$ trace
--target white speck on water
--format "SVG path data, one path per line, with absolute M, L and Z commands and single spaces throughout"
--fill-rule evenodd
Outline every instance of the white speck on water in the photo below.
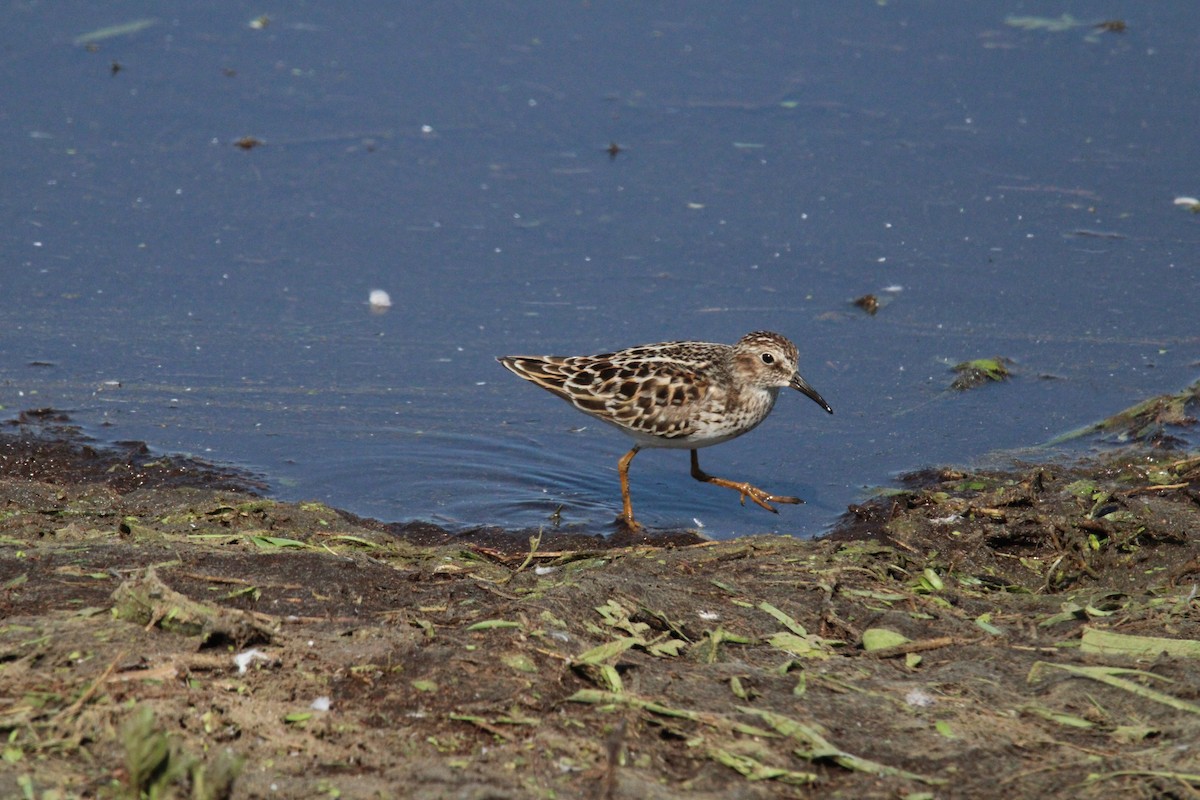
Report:
M 374 289 L 370 291 L 368 301 L 370 306 L 374 308 L 387 308 L 392 306 L 392 302 L 389 293 L 381 289 Z

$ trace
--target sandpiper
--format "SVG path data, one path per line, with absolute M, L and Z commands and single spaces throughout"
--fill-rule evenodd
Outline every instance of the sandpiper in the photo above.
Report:
M 697 450 L 736 438 L 758 426 L 770 414 L 782 386 L 799 390 L 831 414 L 833 409 L 797 372 L 798 351 L 793 343 L 778 333 L 759 331 L 744 335 L 736 344 L 678 341 L 638 346 L 593 356 L 509 356 L 496 359 L 509 370 L 563 398 L 583 412 L 616 427 L 634 439 L 635 445 L 618 463 L 623 505 L 623 523 L 633 531 L 641 527 L 634 518 L 629 490 L 628 471 L 631 460 L 644 447 L 690 449 L 692 475 L 695 479 L 736 490 L 744 506 L 746 496 L 765 509 L 778 513 L 771 503 L 800 504 L 800 498 L 773 495 L 748 483 L 731 481 L 706 474 L 699 466 Z

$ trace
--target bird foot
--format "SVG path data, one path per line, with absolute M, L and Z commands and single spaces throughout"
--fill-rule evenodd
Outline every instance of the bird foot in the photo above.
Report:
M 736 482 L 710 476 L 706 476 L 705 481 L 710 483 L 732 489 L 739 493 L 741 504 L 745 505 L 746 498 L 748 497 L 761 507 L 773 513 L 779 512 L 771 503 L 792 504 L 802 504 L 806 501 L 796 497 L 773 495 L 746 482 Z
M 629 532 L 636 533 L 640 532 L 644 530 L 643 526 L 631 516 L 622 514 L 617 516 L 615 521 L 618 526 Z
M 775 496 L 746 483 L 730 487 L 739 491 L 741 498 L 741 503 L 744 507 L 747 496 L 761 507 L 773 513 L 778 513 L 778 509 L 774 507 L 769 503 L 796 504 L 802 504 L 806 501 L 796 497 L 786 496 Z

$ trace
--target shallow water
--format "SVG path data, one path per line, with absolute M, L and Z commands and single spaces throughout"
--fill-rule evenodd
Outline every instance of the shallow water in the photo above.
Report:
M 1199 219 L 1171 201 L 1199 193 L 1197 62 L 1188 4 L 1140 6 L 1123 34 L 1021 28 L 1005 18 L 1033 10 L 984 4 L 834 6 L 792 9 L 688 4 L 353 6 L 284 8 L 259 30 L 239 4 L 129 3 L 117 6 L 13 3 L 0 12 L 7 100 L 1 113 L 3 194 L 0 405 L 63 407 L 93 433 L 246 466 L 264 475 L 282 499 L 313 498 L 384 520 L 428 519 L 452 526 L 542 524 L 561 506 L 562 525 L 605 527 L 619 511 L 615 461 L 630 447 L 624 437 L 502 370 L 493 357 L 509 353 L 579 354 L 680 337 L 731 342 L 750 329 L 776 329 L 799 343 L 803 373 L 837 411 L 831 418 L 799 394 L 786 393 L 760 430 L 701 454 L 705 470 L 809 500 L 774 517 L 689 478 L 686 452 L 642 452 L 631 469 L 635 509 L 650 526 L 698 525 L 717 538 L 767 530 L 813 536 L 869 489 L 906 470 L 1031 446 L 1196 378 Z M 997 354 L 1015 360 L 1016 379 L 963 394 L 949 392 L 950 363 Z M 154 24 L 76 45 L 87 32 L 142 19 Z M 385 288 L 395 304 L 386 314 L 369 313 L 367 293 Z M 873 318 L 850 304 L 868 292 L 886 301 Z M 247 150 L 233 144 L 247 135 L 265 143 Z

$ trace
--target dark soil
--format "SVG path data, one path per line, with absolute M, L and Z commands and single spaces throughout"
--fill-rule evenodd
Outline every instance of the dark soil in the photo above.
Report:
M 638 541 L 582 536 L 538 541 L 494 529 L 454 535 L 430 525 L 386 526 L 320 505 L 274 503 L 254 477 L 182 458 L 156 457 L 139 444 L 99 447 L 44 411 L 0 434 L 0 797 L 466 798 L 1047 797 L 1177 798 L 1200 796 L 1200 456 L 1163 449 L 1122 450 L 1076 465 L 1029 465 L 1012 472 L 929 471 L 895 494 L 852 509 L 834 535 L 820 542 L 762 536 L 712 544 L 688 534 Z

